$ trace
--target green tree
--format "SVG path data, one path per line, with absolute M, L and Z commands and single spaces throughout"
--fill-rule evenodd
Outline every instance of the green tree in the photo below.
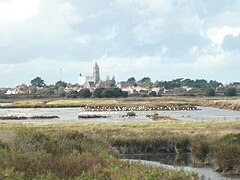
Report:
M 127 82 L 128 83 L 132 85 L 135 83 L 136 83 L 136 79 L 133 77 L 132 77 L 128 79 Z
M 92 94 L 89 89 L 84 89 L 80 90 L 81 91 L 77 94 L 79 94 L 79 97 L 84 98 L 89 98 L 93 95 Z
M 77 98 L 78 96 L 78 95 L 77 91 L 71 91 L 67 93 L 66 96 L 68 98 Z
M 42 77 L 37 77 L 32 80 L 31 81 L 31 85 L 39 87 L 43 87 L 47 85 L 45 84 L 43 79 L 40 78 Z
M 93 93 L 93 97 L 98 98 L 102 98 L 102 92 L 103 92 L 105 88 L 98 88 L 96 89 L 95 89 Z
M 105 88 L 102 92 L 102 97 L 109 98 L 113 98 L 115 96 L 113 88 Z
M 157 96 L 157 93 L 154 91 L 152 91 L 148 93 L 150 96 L 155 97 Z
M 164 83 L 161 81 L 157 81 L 154 83 L 154 87 L 164 87 Z
M 214 80 L 210 80 L 209 84 L 210 84 L 211 87 L 216 88 L 220 86 L 223 86 L 223 84 L 219 82 Z
M 231 96 L 229 97 L 233 96 L 236 96 L 236 88 L 232 87 L 228 87 L 225 91 L 224 95 L 225 93 L 225 96 Z
M 205 92 L 205 96 L 215 96 L 215 89 L 211 88 L 207 88 Z
M 58 81 L 57 83 L 56 81 L 55 87 L 58 87 L 56 88 L 61 87 L 66 88 L 67 87 L 67 83 L 62 81 Z
M 139 83 L 141 87 L 144 87 L 151 86 L 154 84 L 150 81 L 152 80 L 148 77 L 144 77 L 143 79 L 139 80 Z

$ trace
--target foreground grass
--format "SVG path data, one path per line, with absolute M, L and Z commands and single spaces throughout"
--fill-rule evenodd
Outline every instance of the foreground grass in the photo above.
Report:
M 116 126 L 111 129 L 111 124 L 107 127 L 109 130 L 103 128 L 104 124 L 97 124 L 93 127 L 92 124 L 77 124 L 67 125 L 69 124 L 60 125 L 38 126 L 32 125 L 10 124 L 4 123 L 0 125 L 0 179 L 77 179 L 161 179 L 195 179 L 197 175 L 181 171 L 177 172 L 160 168 L 147 167 L 140 164 L 137 164 L 125 162 L 118 159 L 118 151 L 112 145 L 114 139 L 109 140 L 108 134 L 111 130 L 113 131 L 117 130 Z M 100 125 L 102 132 L 97 132 L 94 128 L 96 128 Z
M 140 164 L 130 164 L 119 160 L 119 153 L 124 147 L 127 153 L 143 152 L 168 151 L 174 151 L 175 147 L 182 151 L 186 151 L 191 150 L 197 159 L 203 163 L 210 163 L 215 162 L 219 170 L 238 174 L 240 170 L 240 122 L 233 121 L 231 122 L 159 122 L 137 123 L 92 123 L 70 124 L 38 125 L 28 125 L 4 123 L 0 124 L 0 177 L 6 177 L 9 179 L 127 179 L 193 179 L 197 177 L 192 174 L 180 171 L 176 172 L 160 168 L 145 167 Z

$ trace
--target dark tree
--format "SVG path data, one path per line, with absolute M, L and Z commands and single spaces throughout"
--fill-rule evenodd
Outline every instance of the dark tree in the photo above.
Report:
M 127 98 L 128 96 L 128 92 L 126 91 L 122 91 L 122 97 Z
M 128 83 L 132 85 L 135 83 L 136 83 L 136 79 L 133 77 L 132 77 L 128 79 L 127 82 Z
M 232 87 L 230 87 L 226 89 L 224 94 L 226 95 L 224 96 L 231 96 L 229 97 L 233 96 L 236 96 L 236 88 Z
M 58 81 L 55 85 L 55 87 L 61 87 L 66 88 L 67 87 L 67 83 L 62 81 Z
M 149 92 L 149 96 L 156 97 L 157 95 L 158 94 L 154 91 L 150 91 L 152 92 Z
M 31 85 L 39 87 L 43 87 L 47 85 L 43 82 L 45 81 L 40 78 L 42 77 L 37 77 L 32 80 L 31 81 Z
M 79 97 L 84 98 L 89 98 L 93 95 L 92 94 L 89 89 L 84 89 L 80 90 L 79 94 L 78 92 Z
M 68 92 L 66 95 L 67 98 L 77 98 L 78 96 L 78 95 L 77 91 L 70 91 L 72 92 Z
M 113 88 L 105 88 L 102 92 L 102 97 L 108 98 L 112 98 L 115 97 L 114 90 Z
M 144 77 L 143 79 L 139 80 L 139 83 L 141 87 L 146 87 L 151 86 L 154 84 L 150 81 L 152 80 L 148 77 Z
M 209 89 L 206 89 L 205 94 L 205 96 L 215 96 L 215 89 L 211 88 L 207 88 Z
M 98 98 L 102 98 L 103 96 L 102 97 L 102 92 L 103 92 L 105 88 L 98 88 L 96 89 L 95 89 L 93 93 L 93 97 Z
M 223 86 L 223 84 L 219 82 L 214 80 L 210 80 L 209 84 L 210 84 L 211 87 L 216 88 L 222 86 Z

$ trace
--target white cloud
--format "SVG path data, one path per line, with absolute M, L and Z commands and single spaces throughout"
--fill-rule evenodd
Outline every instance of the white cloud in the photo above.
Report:
M 12 0 L 8 1 L 0 2 L 0 21 L 3 20 L 9 21 L 10 20 L 25 20 L 37 14 L 38 12 L 39 0 L 20 0 L 22 1 L 16 0 Z
M 34 16 L 30 16 L 24 21 L 20 21 L 15 23 L 11 22 L 0 23 L 0 47 L 3 48 L 2 52 L 0 56 L 0 62 L 8 62 L 10 63 L 26 61 L 36 58 L 40 56 L 62 56 L 63 52 L 67 51 L 72 49 L 71 45 L 75 45 L 77 43 L 75 38 L 80 36 L 79 33 L 72 28 L 73 25 L 81 22 L 81 18 L 77 14 L 74 6 L 68 2 L 62 1 L 53 0 L 50 2 L 46 0 L 39 0 L 38 9 L 37 8 L 38 14 Z M 28 2 L 27 0 L 22 3 L 24 4 Z M 0 21 L 4 19 L 0 17 Z
M 225 26 L 223 27 L 216 28 L 212 28 L 208 30 L 207 31 L 207 35 L 215 45 L 222 45 L 223 42 L 225 37 L 228 35 L 232 35 L 234 37 L 238 36 L 240 33 L 240 27 L 233 27 Z
M 234 0 L 230 3 L 223 1 L 216 3 L 208 1 L 182 0 L 107 0 L 97 4 L 95 0 L 82 1 L 68 0 L 1 0 L 0 6 L 0 75 L 9 78 L 4 82 L 0 82 L 0 84 L 11 84 L 29 80 L 38 74 L 43 76 L 48 82 L 54 82 L 58 77 L 60 64 L 64 69 L 68 81 L 75 82 L 76 76 L 79 72 L 91 74 L 93 60 L 98 61 L 102 71 L 102 76 L 115 74 L 117 79 L 125 79 L 129 76 L 149 76 L 160 80 L 181 77 L 197 78 L 201 76 L 212 77 L 222 79 L 232 79 L 229 72 L 232 68 L 238 73 L 239 61 L 238 48 L 237 44 L 240 31 L 240 15 L 239 10 L 240 4 L 238 0 Z M 228 36 L 233 37 L 225 41 Z

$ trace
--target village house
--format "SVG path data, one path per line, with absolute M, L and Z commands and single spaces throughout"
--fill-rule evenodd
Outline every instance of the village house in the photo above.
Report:
M 20 88 L 14 88 L 12 89 L 8 89 L 5 94 L 6 95 L 16 95 L 21 93 L 21 92 Z

